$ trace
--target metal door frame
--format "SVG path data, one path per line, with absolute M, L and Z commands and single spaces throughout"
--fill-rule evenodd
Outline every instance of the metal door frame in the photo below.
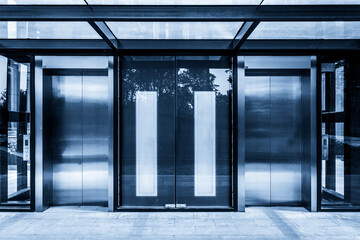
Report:
M 34 135 L 34 156 L 35 154 L 34 163 L 34 173 L 35 177 L 34 182 L 36 187 L 34 189 L 35 192 L 34 197 L 34 211 L 45 211 L 51 204 L 51 198 L 48 193 L 49 187 L 48 181 L 52 181 L 46 174 L 47 169 L 49 163 L 45 162 L 46 157 L 44 155 L 44 131 L 43 126 L 46 119 L 44 119 L 44 110 L 43 106 L 44 100 L 43 71 L 44 67 L 42 61 L 48 57 L 55 57 L 59 58 L 66 57 L 99 57 L 97 56 L 65 55 L 59 56 L 52 56 L 36 55 L 34 58 L 35 65 L 34 74 L 34 104 L 35 110 L 32 115 L 35 119 L 34 123 L 35 127 Z M 109 113 L 109 141 L 108 174 L 108 209 L 113 212 L 114 208 L 114 184 L 113 180 L 114 172 L 113 164 L 114 160 L 114 147 L 113 121 L 114 93 L 113 95 L 114 87 L 114 76 L 117 76 L 113 72 L 115 57 L 108 56 L 108 63 L 105 65 L 108 70 L 109 106 L 108 105 Z M 97 66 L 89 66 L 87 63 L 74 66 L 61 61 L 59 63 L 62 68 L 82 68 L 86 69 L 97 68 Z M 55 66 L 56 68 L 60 66 Z
M 238 118 L 237 122 L 238 126 L 237 130 L 238 136 L 238 153 L 237 162 L 238 160 L 237 169 L 237 205 L 237 211 L 245 211 L 245 118 L 240 116 L 245 116 L 245 96 L 243 87 L 245 83 L 245 69 L 248 69 L 245 65 L 245 57 L 250 55 L 237 56 L 237 85 L 238 101 L 237 112 Z M 317 188 L 318 182 L 317 177 L 318 151 L 317 147 L 318 141 L 317 130 L 318 118 L 318 114 L 317 110 L 318 104 L 317 98 L 320 96 L 316 95 L 318 91 L 317 86 L 317 56 L 309 56 L 309 66 L 305 68 L 311 70 L 310 71 L 310 142 L 311 146 L 310 155 L 310 178 L 311 182 L 310 191 L 311 198 L 310 201 L 310 206 L 308 210 L 314 212 L 318 210 L 318 199 Z M 291 55 L 260 55 L 264 57 L 270 56 L 275 57 L 286 57 Z M 281 69 L 285 66 L 277 65 L 273 67 L 261 67 L 264 68 L 272 68 Z M 295 66 L 292 68 L 304 68 L 303 66 Z

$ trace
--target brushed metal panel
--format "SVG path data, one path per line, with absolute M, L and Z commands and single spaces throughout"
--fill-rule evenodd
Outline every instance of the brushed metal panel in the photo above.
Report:
M 271 205 L 301 205 L 301 88 L 299 76 L 270 76 L 271 102 L 271 117 L 270 124 L 271 146 Z
M 301 76 L 301 115 L 302 123 L 301 121 L 302 129 L 302 152 L 301 175 L 302 181 L 301 185 L 302 191 L 302 205 L 310 211 L 311 199 L 311 172 L 310 151 L 311 147 L 310 136 L 310 110 L 309 112 L 310 106 L 310 76 Z
M 35 84 L 34 82 L 35 101 L 35 160 L 35 211 L 43 211 L 45 207 L 43 200 L 44 191 L 43 186 L 43 103 L 43 77 L 42 58 L 36 55 L 35 60 Z
M 245 179 L 246 183 L 245 196 L 245 205 L 270 205 L 270 126 L 269 122 L 270 118 L 270 92 L 269 77 L 255 76 L 257 77 L 245 77 L 245 143 L 246 147 L 245 154 Z
M 75 68 L 80 69 L 107 69 L 108 65 L 108 57 L 104 56 L 95 56 L 97 57 L 91 56 L 42 56 L 43 62 L 43 68 L 60 69 L 71 69 Z
M 114 141 L 117 142 L 117 138 L 116 137 L 118 133 L 114 130 L 117 129 L 114 124 L 118 122 L 117 120 L 118 112 L 116 108 L 116 112 L 114 106 L 119 106 L 114 102 L 118 95 L 117 93 L 118 89 L 116 88 L 118 79 L 115 80 L 114 75 L 116 70 L 114 68 L 114 64 L 117 65 L 118 61 L 117 62 L 118 56 L 113 57 L 108 57 L 108 92 L 109 96 L 108 101 L 108 119 L 109 117 L 108 126 L 109 143 L 108 154 L 108 207 L 109 211 L 115 211 L 116 205 L 117 191 L 115 191 L 115 183 L 118 179 L 114 172 L 115 168 L 114 161 L 114 148 L 115 144 Z
M 108 85 L 108 80 L 107 76 L 91 76 L 83 75 L 82 78 L 82 129 L 83 127 L 82 137 L 82 204 L 87 205 L 107 205 L 108 195 L 108 157 L 109 153 L 108 148 L 109 144 L 108 131 L 109 120 L 108 115 L 108 98 L 109 94 Z
M 291 56 L 245 56 L 245 69 L 309 69 L 310 67 L 310 57 L 308 56 L 295 56 L 297 57 Z
M 234 74 L 237 74 L 237 79 L 235 76 L 234 88 L 234 92 L 237 97 L 237 101 L 234 102 L 235 109 L 234 110 L 234 120 L 238 122 L 234 122 L 234 130 L 237 131 L 237 146 L 233 146 L 238 150 L 234 149 L 234 154 L 237 155 L 237 166 L 235 166 L 237 173 L 237 189 L 234 190 L 237 191 L 237 211 L 245 212 L 245 190 L 246 186 L 245 175 L 245 121 L 245 84 L 246 80 L 245 77 L 244 60 L 244 56 L 237 56 L 237 64 L 234 64 Z M 236 137 L 236 132 L 233 136 Z
M 52 143 L 53 175 L 53 204 L 58 205 L 77 204 L 82 203 L 82 154 L 83 150 L 82 145 L 83 132 L 82 111 L 82 80 L 81 76 L 52 76 L 52 81 L 53 85 L 52 90 Z
M 310 154 L 311 180 L 311 205 L 310 210 L 313 212 L 317 211 L 318 207 L 318 203 L 317 201 L 318 197 L 317 178 L 318 180 L 317 173 L 318 173 L 317 169 L 317 165 L 318 135 L 318 127 L 317 116 L 319 109 L 317 109 L 317 56 L 311 56 L 311 63 L 310 86 L 310 134 L 311 138 L 310 141 L 311 143 L 310 148 L 311 156 Z

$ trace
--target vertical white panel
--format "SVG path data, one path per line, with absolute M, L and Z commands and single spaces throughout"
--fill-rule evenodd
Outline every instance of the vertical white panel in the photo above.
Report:
M 194 137 L 195 151 L 194 149 L 195 157 L 194 161 L 195 181 L 194 196 L 216 196 L 216 119 L 215 92 L 207 91 L 202 91 L 200 92 L 194 92 Z
M 138 91 L 136 94 L 136 196 L 157 196 L 157 91 Z

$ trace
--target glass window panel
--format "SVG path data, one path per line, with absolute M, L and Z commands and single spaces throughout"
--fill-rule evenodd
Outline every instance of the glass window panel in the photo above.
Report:
M 360 136 L 360 121 L 359 117 L 360 113 L 359 101 L 360 97 L 360 84 L 358 80 L 360 76 L 360 63 L 358 54 L 353 56 L 341 57 L 336 58 L 332 57 L 328 59 L 324 58 L 321 70 L 324 80 L 322 83 L 322 95 L 326 95 L 322 99 L 323 104 L 325 104 L 326 111 L 322 113 L 322 171 L 321 205 L 322 209 L 360 209 L 360 170 L 359 166 Z
M 250 36 L 249 39 L 360 39 L 360 22 L 351 22 L 335 21 L 333 22 L 261 22 L 258 26 Z
M 84 0 L 0 0 L 0 4 L 7 4 L 30 5 L 49 4 L 75 4 L 82 5 L 86 4 Z
M 106 22 L 118 39 L 233 39 L 239 29 L 242 25 L 242 22 Z
M 0 22 L 0 38 L 7 39 L 99 39 L 101 38 L 96 32 L 88 23 L 84 22 L 31 22 L 20 21 L 16 22 Z
M 191 0 L 88 0 L 86 1 L 90 4 L 112 4 L 117 5 L 115 4 L 128 5 L 213 5 L 232 5 L 230 4 L 239 5 L 256 5 L 260 4 L 261 0 L 220 0 L 222 1 L 216 0 L 195 0 L 197 1 Z
M 0 147 L 0 206 L 5 206 L 20 204 L 29 207 L 30 199 L 30 114 L 30 63 L 21 63 L 0 55 Z

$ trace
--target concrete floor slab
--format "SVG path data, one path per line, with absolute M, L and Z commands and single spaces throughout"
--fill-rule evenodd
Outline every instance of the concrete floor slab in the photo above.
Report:
M 204 239 L 208 240 L 239 239 L 309 239 L 313 240 L 320 239 L 334 240 L 351 239 L 360 239 L 360 220 L 359 213 L 353 212 L 331 212 L 311 213 L 303 208 L 273 207 L 257 207 L 247 208 L 245 213 L 227 212 L 108 212 L 106 208 L 96 207 L 53 207 L 41 213 L 17 212 L 0 212 L 0 239 L 10 240 L 15 239 L 38 240 L 47 239 L 75 240 L 94 239 L 98 240 L 105 239 L 122 239 L 126 240 L 139 239 L 159 240 L 166 239 Z

